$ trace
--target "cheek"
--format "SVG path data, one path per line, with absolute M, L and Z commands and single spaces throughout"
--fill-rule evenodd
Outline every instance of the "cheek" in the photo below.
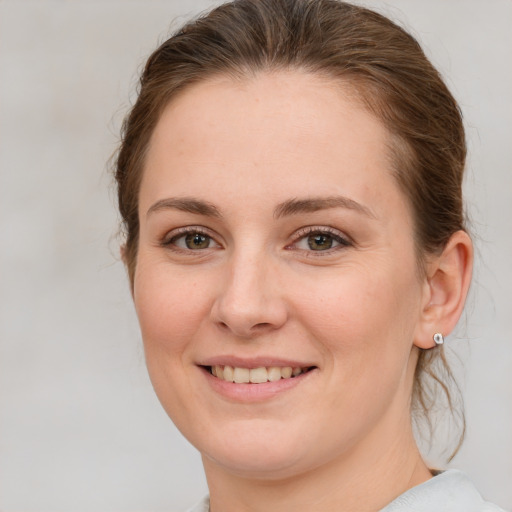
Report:
M 320 334 L 324 333 L 327 339 L 343 339 L 343 346 L 350 347 L 383 342 L 392 334 L 404 333 L 414 322 L 414 311 L 418 302 L 418 288 L 415 284 L 414 276 L 398 273 L 384 272 L 377 266 L 372 269 L 364 268 L 347 270 L 343 269 L 338 273 L 327 276 L 322 280 L 317 277 L 307 285 L 302 287 L 302 291 L 297 290 L 296 295 L 301 297 L 301 307 L 304 312 L 301 316 L 315 326 L 314 331 Z
M 147 369 L 156 394 L 162 405 L 179 429 L 186 429 L 194 415 L 194 404 L 200 401 L 200 397 L 196 396 L 195 386 L 191 377 L 190 368 L 195 366 L 191 354 L 198 338 L 197 334 L 208 315 L 209 303 L 204 279 L 194 278 L 190 279 L 178 270 L 161 261 L 151 262 L 141 257 L 136 271 L 134 285 L 134 301 L 143 339 Z
M 147 355 L 151 356 L 153 351 L 173 353 L 182 352 L 186 347 L 208 313 L 210 307 L 206 282 L 198 277 L 188 278 L 182 276 L 179 270 L 169 268 L 164 264 L 144 265 L 143 260 L 138 266 L 135 276 L 134 300 Z
M 401 271 L 393 266 L 381 264 L 372 268 L 362 267 L 344 271 L 323 282 L 317 279 L 303 289 L 299 315 L 307 325 L 307 330 L 312 333 L 317 345 L 326 356 L 332 371 L 333 379 L 340 381 L 334 388 L 343 387 L 346 399 L 350 402 L 350 395 L 358 403 L 363 395 L 373 395 L 395 388 L 406 371 L 419 309 L 419 289 L 414 272 Z

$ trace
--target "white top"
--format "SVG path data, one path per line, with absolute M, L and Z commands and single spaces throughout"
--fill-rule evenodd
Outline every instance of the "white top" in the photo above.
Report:
M 484 500 L 466 475 L 458 470 L 451 469 L 441 473 L 429 480 L 405 492 L 379 512 L 506 512 L 495 505 Z M 187 512 L 209 512 L 209 500 L 207 495 L 203 500 L 194 507 Z

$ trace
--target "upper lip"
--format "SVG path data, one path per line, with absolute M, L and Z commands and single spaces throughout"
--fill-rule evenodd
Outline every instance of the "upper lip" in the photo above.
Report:
M 317 366 L 309 362 L 281 358 L 270 356 L 262 356 L 247 358 L 231 355 L 219 355 L 206 358 L 197 363 L 200 366 L 228 366 L 252 369 L 262 367 L 278 367 L 307 368 Z

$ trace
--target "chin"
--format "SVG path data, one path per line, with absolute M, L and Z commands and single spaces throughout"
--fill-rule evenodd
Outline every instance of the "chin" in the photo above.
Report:
M 305 443 L 304 440 L 307 436 L 291 429 L 286 425 L 271 425 L 269 421 L 253 420 L 250 425 L 245 421 L 238 422 L 234 425 L 228 425 L 222 432 L 214 433 L 206 439 L 189 439 L 200 451 L 206 465 L 211 464 L 222 467 L 224 470 L 242 477 L 268 480 L 288 478 L 308 469 L 316 463 L 312 460 L 312 455 L 316 459 L 319 453 L 310 449 L 317 443 Z
M 203 460 L 207 460 L 211 463 L 222 468 L 228 472 L 245 478 L 265 480 L 275 480 L 288 478 L 302 471 L 300 462 L 300 458 L 296 453 L 292 455 L 287 453 L 278 453 L 268 450 L 256 449 L 254 446 L 249 449 L 245 449 L 233 451 L 227 453 L 219 450 L 212 450 L 208 452 L 202 452 Z

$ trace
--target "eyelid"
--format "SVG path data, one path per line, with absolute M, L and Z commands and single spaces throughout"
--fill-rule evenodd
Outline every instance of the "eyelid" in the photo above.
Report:
M 301 228 L 292 235 L 292 241 L 284 249 L 300 251 L 312 256 L 319 257 L 328 255 L 350 246 L 355 245 L 350 237 L 337 229 L 327 226 L 312 225 Z M 208 229 L 203 226 L 193 225 L 189 226 L 183 226 L 172 230 L 163 235 L 159 245 L 177 252 L 186 253 L 199 253 L 214 249 L 222 248 L 222 244 L 217 239 L 218 237 Z M 341 245 L 322 251 L 310 251 L 293 247 L 296 243 L 305 237 L 316 233 L 329 235 Z M 208 237 L 218 246 L 200 250 L 182 249 L 172 242 L 190 233 L 198 233 Z
M 185 226 L 177 228 L 166 233 L 162 238 L 160 242 L 161 246 L 180 252 L 199 252 L 222 247 L 222 244 L 217 241 L 217 237 L 208 229 L 202 226 L 192 225 L 190 226 Z M 219 247 L 214 247 L 195 251 L 182 249 L 173 244 L 174 241 L 190 233 L 197 233 L 208 237 Z
M 304 250 L 304 252 L 309 253 L 313 256 L 320 256 L 327 255 L 350 246 L 353 246 L 354 244 L 350 237 L 349 237 L 337 229 L 327 226 L 307 226 L 298 230 L 292 235 L 293 241 L 287 245 L 286 249 L 294 249 L 292 246 L 305 237 L 316 233 L 325 234 L 332 236 L 334 240 L 338 242 L 341 245 L 324 251 L 308 251 Z M 299 248 L 294 250 L 300 250 Z

